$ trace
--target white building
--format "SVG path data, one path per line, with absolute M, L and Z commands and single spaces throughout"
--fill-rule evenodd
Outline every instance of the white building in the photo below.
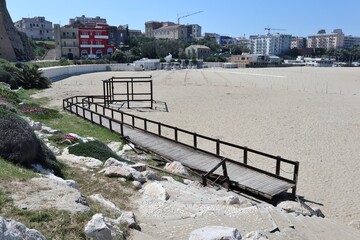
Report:
M 254 35 L 250 36 L 251 44 L 251 50 L 253 54 L 275 55 L 277 55 L 281 54 L 286 51 L 290 50 L 291 42 L 291 35 L 281 34 L 268 34 L 264 35 Z
M 52 40 L 54 37 L 53 30 L 53 26 L 52 22 L 48 21 L 45 20 L 45 17 L 34 17 L 32 18 L 22 18 L 22 20 L 20 20 L 14 23 L 14 25 L 17 29 L 18 30 L 25 33 L 30 39 L 37 40 Z
M 360 37 L 357 37 L 350 35 L 349 36 L 345 36 L 344 39 L 344 46 L 342 47 L 346 48 L 359 47 L 360 45 Z
M 306 38 L 302 37 L 292 37 L 291 42 L 291 49 L 298 48 L 296 49 L 301 49 L 306 48 Z
M 325 30 L 319 30 L 317 34 L 316 35 L 308 36 L 307 47 L 310 48 L 320 48 L 329 49 L 334 48 L 332 49 L 342 48 L 344 45 L 344 37 L 345 37 L 341 29 L 334 29 L 332 33 L 328 33 L 327 34 Z
M 82 17 L 77 17 L 70 19 L 69 20 L 69 25 L 71 25 L 75 23 L 76 22 L 81 22 L 82 24 L 89 25 L 96 25 L 97 23 L 100 24 L 107 24 L 107 20 L 105 18 L 101 18 L 98 16 L 94 18 L 92 17 L 87 17 L 84 15 L 80 16 Z

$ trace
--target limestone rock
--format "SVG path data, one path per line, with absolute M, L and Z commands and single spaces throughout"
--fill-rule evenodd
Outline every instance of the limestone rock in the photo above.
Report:
M 102 214 L 95 214 L 85 227 L 85 235 L 89 238 L 95 240 L 112 240 L 119 239 L 124 240 L 125 238 L 123 232 L 118 229 L 120 228 L 111 225 L 111 223 L 104 218 Z
M 302 208 L 301 204 L 297 202 L 291 201 L 283 201 L 278 204 L 277 207 L 282 209 L 287 212 L 290 213 L 292 212 L 298 215 L 310 215 L 310 214 L 306 209 Z
M 139 163 L 135 163 L 137 164 L 129 165 L 129 166 L 134 169 L 140 172 L 146 171 L 147 167 L 146 164 Z
M 137 181 L 133 181 L 132 183 L 135 188 L 139 190 L 140 189 L 142 188 L 142 184 L 141 183 Z
M 122 150 L 122 145 L 124 145 L 120 142 L 112 142 L 106 145 L 114 152 L 118 152 L 121 148 Z
M 121 162 L 118 160 L 114 158 L 111 157 L 105 161 L 103 165 L 103 167 L 118 166 L 123 167 L 121 166 L 127 165 L 126 163 L 122 162 Z
M 79 184 L 74 180 L 65 180 L 65 183 L 69 186 L 75 189 L 79 190 Z
M 30 240 L 46 240 L 46 239 L 39 231 L 32 229 L 27 228 L 24 224 L 17 222 L 13 220 L 7 219 L 0 217 L 0 239 L 3 240 L 25 240 L 23 239 Z
M 70 164 L 73 165 L 80 167 L 84 167 L 86 169 L 93 169 L 101 167 L 103 164 L 103 162 L 97 159 L 89 157 L 78 156 L 71 154 L 68 153 L 68 149 L 66 148 L 65 148 L 62 153 L 62 155 L 57 156 L 58 159 Z
M 25 181 L 14 182 L 8 183 L 8 188 L 11 192 L 10 191 L 10 196 L 14 202 L 14 206 L 20 208 L 25 205 L 28 205 L 27 209 L 35 211 L 39 211 L 47 209 L 54 209 L 68 211 L 74 213 L 80 213 L 89 212 L 90 208 L 87 206 L 79 203 L 78 200 L 81 196 L 81 193 L 76 189 L 67 185 L 64 181 L 60 181 L 56 179 L 48 178 L 32 178 L 31 180 Z M 16 189 L 21 189 L 21 191 L 16 191 Z M 15 189 L 13 193 L 11 189 Z
M 41 130 L 39 130 L 43 133 L 50 134 L 62 134 L 62 132 L 58 130 L 55 130 L 51 128 L 46 126 L 42 126 Z
M 189 175 L 188 170 L 179 162 L 175 161 L 171 163 L 168 163 L 166 164 L 164 169 L 172 173 L 174 173 L 176 174 L 188 176 Z
M 117 220 L 119 221 L 120 225 L 121 223 L 126 224 L 127 227 L 132 228 L 137 230 L 141 230 L 140 226 L 137 224 L 134 213 L 131 211 L 124 211 L 118 219 Z
M 46 145 L 55 155 L 59 155 L 61 152 L 62 151 L 58 148 L 49 143 L 46 143 Z
M 249 233 L 242 239 L 245 240 L 265 240 L 269 238 L 263 233 L 258 231 L 254 231 Z
M 154 172 L 150 170 L 147 171 L 142 172 L 142 173 L 146 178 L 147 180 L 154 181 L 164 181 L 165 179 Z
M 140 182 L 143 183 L 146 181 L 144 176 L 139 172 L 128 165 L 124 165 L 122 166 L 110 166 L 105 168 L 100 172 L 104 172 L 104 176 L 105 175 L 109 177 L 115 177 L 120 178 L 118 177 L 123 177 L 127 179 L 135 179 L 135 180 Z
M 90 199 L 97 202 L 106 208 L 118 214 L 121 214 L 121 210 L 112 202 L 106 199 L 100 194 L 96 194 L 89 196 L 89 200 Z
M 206 227 L 194 230 L 190 234 L 189 240 L 238 240 L 242 239 L 242 238 L 239 232 L 236 228 L 225 227 L 221 226 L 206 226 Z
M 169 199 L 170 197 L 169 195 L 163 186 L 163 185 L 158 182 L 153 182 L 148 184 L 144 187 L 144 189 L 143 194 L 165 201 Z
M 228 196 L 230 197 L 226 197 L 224 201 L 226 204 L 231 205 L 236 204 L 240 204 L 240 200 L 238 196 Z

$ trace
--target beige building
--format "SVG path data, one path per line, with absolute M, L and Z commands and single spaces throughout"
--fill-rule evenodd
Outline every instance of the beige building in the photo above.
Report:
M 308 36 L 307 47 L 310 48 L 320 48 L 329 49 L 334 48 L 334 49 L 343 47 L 344 45 L 344 37 L 345 37 L 341 29 L 335 29 L 332 33 L 328 33 L 327 34 L 325 30 L 320 30 L 316 35 Z
M 251 64 L 253 60 L 253 58 L 251 54 L 244 54 L 240 55 L 232 55 L 232 56 L 227 58 L 227 62 L 234 63 L 240 68 L 245 68 L 247 64 L 248 65 Z
M 55 47 L 56 53 L 56 59 L 60 59 L 61 57 L 65 57 L 69 59 L 71 59 L 80 57 L 79 54 L 79 40 L 78 35 L 79 33 L 77 28 L 73 28 L 69 26 L 60 27 L 60 25 L 55 23 L 54 28 Z
M 32 18 L 22 18 L 22 20 L 15 22 L 14 25 L 18 30 L 25 33 L 30 39 L 37 40 L 53 40 L 54 37 L 53 32 L 53 26 L 52 22 L 48 21 L 46 21 L 45 17 L 34 17 Z
M 291 40 L 291 44 L 290 48 L 293 49 L 295 48 L 300 49 L 306 48 L 306 38 L 302 37 L 292 37 Z
M 171 39 L 175 40 L 180 39 L 187 39 L 188 33 L 188 29 L 186 26 L 182 25 L 173 25 L 171 26 L 166 26 L 153 30 L 153 36 L 157 39 Z
M 185 52 L 188 58 L 192 58 L 194 57 L 197 59 L 204 59 L 210 56 L 211 54 L 211 50 L 209 47 L 202 45 L 191 45 L 185 49 Z

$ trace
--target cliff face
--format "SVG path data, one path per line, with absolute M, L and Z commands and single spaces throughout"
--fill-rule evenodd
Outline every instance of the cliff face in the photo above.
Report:
M 14 26 L 13 22 L 9 13 L 6 6 L 6 0 L 0 0 L 0 37 L 1 41 L 0 54 L 0 58 L 4 58 L 11 61 L 18 60 L 30 60 L 34 58 L 33 49 L 32 51 L 31 45 L 29 40 L 24 33 L 20 33 Z M 13 58 L 15 54 L 15 59 Z M 9 44 L 10 41 L 11 47 Z

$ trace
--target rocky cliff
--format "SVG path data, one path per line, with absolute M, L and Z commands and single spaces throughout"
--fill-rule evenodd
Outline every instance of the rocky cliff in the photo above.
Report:
M 6 6 L 6 0 L 0 0 L 0 39 L 1 43 L 0 52 L 0 58 L 4 58 L 11 61 L 18 60 L 30 60 L 34 58 L 34 54 L 29 40 L 25 34 L 18 31 L 14 26 L 13 22 L 9 13 Z

